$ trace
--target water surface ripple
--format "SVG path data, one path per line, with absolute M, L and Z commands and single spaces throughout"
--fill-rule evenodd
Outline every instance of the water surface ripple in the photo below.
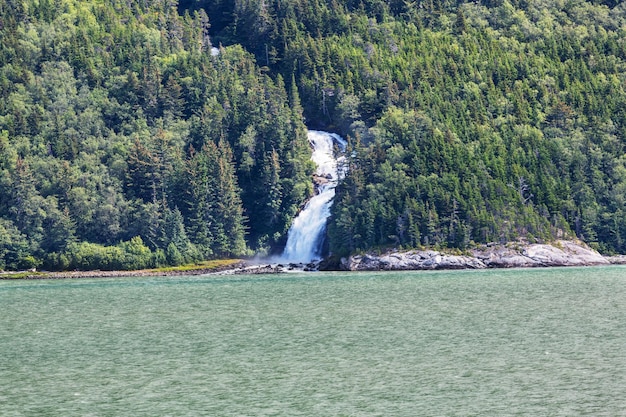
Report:
M 625 416 L 626 402 L 626 267 L 556 269 L 385 273 L 321 273 L 272 276 L 143 278 L 68 281 L 0 282 L 0 416 L 498 416 Z

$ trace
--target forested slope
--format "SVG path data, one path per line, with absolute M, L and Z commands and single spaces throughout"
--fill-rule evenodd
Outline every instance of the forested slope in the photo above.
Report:
M 259 69 L 252 55 L 239 46 L 222 48 L 217 56 L 211 53 L 208 16 L 203 11 L 179 14 L 174 1 L 104 1 L 42 0 L 22 1 L 0 0 L 0 270 L 41 266 L 54 269 L 79 268 L 137 268 L 194 261 L 207 258 L 245 255 L 254 250 L 267 250 L 282 239 L 294 214 L 312 191 L 310 154 L 296 88 L 287 88 L 280 76 L 271 77 Z
M 414 247 L 421 245 L 464 248 L 475 242 L 511 241 L 524 236 L 532 240 L 574 235 L 605 252 L 626 252 L 626 175 L 624 149 L 626 138 L 626 9 L 623 2 L 568 0 L 396 1 L 242 0 L 233 2 L 203 1 L 192 2 L 217 14 L 215 40 L 241 43 L 274 72 L 297 79 L 308 123 L 336 130 L 349 137 L 354 151 L 347 180 L 339 189 L 330 226 L 330 248 L 335 254 L 388 246 Z
M 347 0 L 105 0 L 97 2 L 66 0 L 0 0 L 0 269 L 43 265 L 48 268 L 116 268 L 154 265 L 250 253 L 280 247 L 293 216 L 312 191 L 305 125 L 339 132 L 350 141 L 349 175 L 339 187 L 329 227 L 329 250 L 336 254 L 389 246 L 466 248 L 474 243 L 576 236 L 604 252 L 626 252 L 626 7 L 618 1 L 548 0 L 415 1 Z M 210 47 L 220 47 L 217 57 Z

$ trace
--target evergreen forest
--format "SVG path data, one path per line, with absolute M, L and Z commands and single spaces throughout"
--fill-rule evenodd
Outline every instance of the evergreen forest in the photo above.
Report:
M 626 4 L 609 0 L 147 0 L 0 0 L 0 269 L 136 269 L 280 251 L 293 218 L 313 192 L 307 127 L 337 132 L 348 140 L 347 175 L 338 187 L 328 227 L 327 250 L 338 256 L 380 248 L 466 248 L 483 243 L 578 238 L 604 253 L 626 253 Z

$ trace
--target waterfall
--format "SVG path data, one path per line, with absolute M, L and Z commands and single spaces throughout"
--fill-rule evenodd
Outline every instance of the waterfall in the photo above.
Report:
M 334 198 L 336 185 L 344 174 L 343 170 L 339 165 L 344 159 L 343 155 L 335 159 L 334 150 L 335 142 L 343 153 L 346 147 L 346 141 L 338 135 L 320 131 L 308 131 L 308 139 L 313 149 L 311 158 L 317 166 L 316 173 L 316 195 L 307 202 L 304 208 L 294 220 L 288 234 L 288 240 L 281 259 L 282 262 L 301 263 L 307 263 L 320 260 L 322 247 L 326 229 L 326 224 Z

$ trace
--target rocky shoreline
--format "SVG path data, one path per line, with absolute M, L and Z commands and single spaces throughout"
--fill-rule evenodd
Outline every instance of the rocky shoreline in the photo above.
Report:
M 94 271 L 38 272 L 21 274 L 20 279 L 63 279 L 133 277 L 161 276 L 274 274 L 317 270 L 370 271 L 433 270 L 548 267 L 617 265 L 626 265 L 626 255 L 604 256 L 580 241 L 559 240 L 551 243 L 535 244 L 520 242 L 504 244 L 490 244 L 459 253 L 430 250 L 389 251 L 381 254 L 372 254 L 354 255 L 340 260 L 339 264 L 332 267 L 327 264 L 254 264 L 242 261 L 212 269 L 203 268 L 181 271 L 158 271 L 150 270 L 128 271 Z M 10 274 L 0 273 L 0 279 L 13 279 Z
M 391 251 L 378 255 L 373 254 L 357 255 L 341 259 L 340 269 L 348 271 L 416 270 L 459 269 L 514 268 L 569 266 L 590 266 L 616 264 L 626 264 L 626 256 L 605 257 L 581 242 L 575 241 L 560 240 L 547 244 L 510 243 L 503 245 L 492 244 L 473 249 L 461 254 L 448 253 L 440 251 L 430 250 Z

